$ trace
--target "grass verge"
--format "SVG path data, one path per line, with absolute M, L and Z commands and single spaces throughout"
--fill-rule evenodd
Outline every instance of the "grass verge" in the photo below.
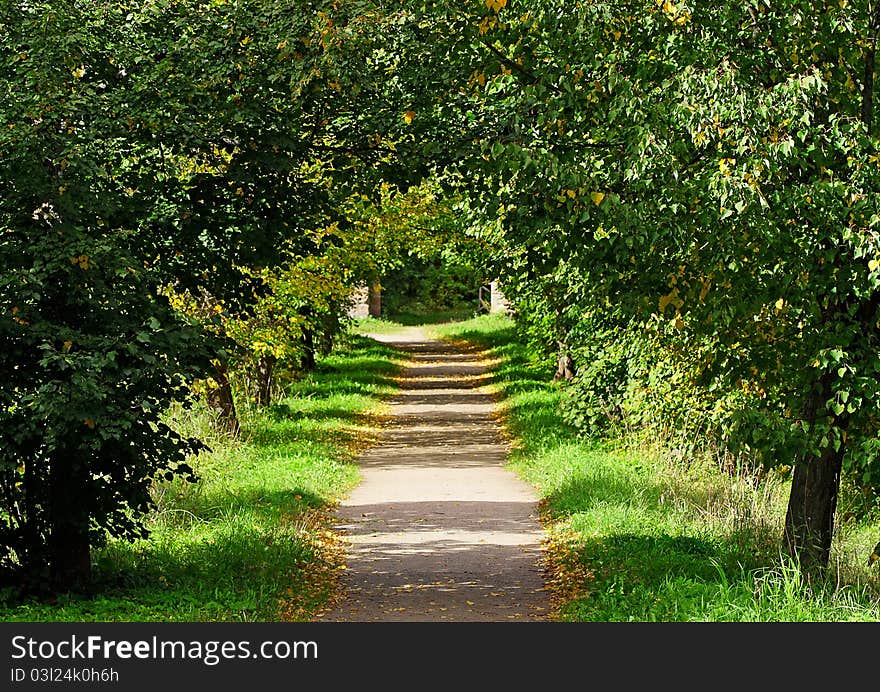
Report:
M 432 328 L 438 336 L 477 343 L 501 363 L 494 369 L 494 383 L 500 394 L 505 424 L 515 443 L 510 466 L 541 492 L 543 522 L 547 533 L 546 570 L 558 620 L 577 621 L 877 621 L 880 617 L 880 577 L 863 562 L 880 531 L 877 524 L 853 517 L 841 522 L 834 548 L 834 567 L 826 584 L 807 584 L 782 559 L 779 552 L 788 481 L 771 473 L 761 481 L 722 473 L 710 461 L 672 461 L 657 448 L 635 447 L 628 441 L 593 441 L 580 439 L 558 414 L 565 386 L 552 381 L 552 367 L 519 342 L 512 322 L 503 316 L 490 316 Z
M 133 543 L 114 541 L 94 553 L 96 581 L 93 595 L 67 595 L 52 600 L 0 601 L 0 619 L 7 621 L 234 621 L 309 620 L 333 600 L 342 553 L 329 527 L 330 508 L 359 478 L 353 457 L 375 439 L 372 415 L 393 390 L 398 357 L 391 348 L 352 334 L 308 376 L 290 385 L 280 401 L 263 410 L 240 410 L 243 432 L 240 441 L 211 437 L 206 411 L 188 413 L 177 421 L 184 428 L 205 433 L 213 451 L 194 460 L 199 483 L 164 482 L 154 487 L 157 510 L 149 517 L 150 538 Z

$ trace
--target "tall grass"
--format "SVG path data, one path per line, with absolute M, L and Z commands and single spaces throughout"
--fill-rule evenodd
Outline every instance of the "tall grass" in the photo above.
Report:
M 506 425 L 515 442 L 510 466 L 540 491 L 546 532 L 546 569 L 558 619 L 573 621 L 871 621 L 880 620 L 880 577 L 864 563 L 880 532 L 880 523 L 866 515 L 842 516 L 834 547 L 833 566 L 825 583 L 804 584 L 799 572 L 779 554 L 789 480 L 781 474 L 750 475 L 726 473 L 712 457 L 671 457 L 659 443 L 648 443 L 643 436 L 623 435 L 613 440 L 583 440 L 558 414 L 565 386 L 552 380 L 553 365 L 538 358 L 518 340 L 512 321 L 497 315 L 434 328 L 439 336 L 481 344 L 489 357 L 501 359 L 493 374 Z
M 202 436 L 213 450 L 192 460 L 199 482 L 159 482 L 152 488 L 157 509 L 148 518 L 149 538 L 133 543 L 114 541 L 94 553 L 96 581 L 93 595 L 66 595 L 50 602 L 35 600 L 17 602 L 10 593 L 0 605 L 0 618 L 7 621 L 196 621 L 309 620 L 333 597 L 340 561 L 339 549 L 328 523 L 328 508 L 359 479 L 356 466 L 351 463 L 356 453 L 375 438 L 371 414 L 395 388 L 392 380 L 399 358 L 391 349 L 359 336 L 350 336 L 334 353 L 321 361 L 315 372 L 289 385 L 279 401 L 262 411 L 239 401 L 243 436 L 236 441 L 213 432 L 210 412 L 203 408 L 168 412 L 178 429 Z

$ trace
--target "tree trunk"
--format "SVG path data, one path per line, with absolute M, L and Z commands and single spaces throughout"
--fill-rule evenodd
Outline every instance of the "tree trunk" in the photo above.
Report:
M 368 301 L 368 312 L 371 317 L 379 318 L 381 315 L 381 286 L 378 280 L 372 280 L 369 286 Z
M 788 555 L 798 563 L 801 573 L 808 578 L 814 575 L 820 575 L 828 566 L 833 536 L 836 510 L 845 445 L 842 439 L 836 451 L 831 445 L 826 446 L 818 455 L 812 454 L 795 466 L 784 528 L 784 540 Z M 831 379 L 828 374 L 821 378 L 820 390 L 808 405 L 805 418 L 812 425 L 825 406 L 825 402 L 832 397 Z M 845 431 L 847 422 L 846 418 L 834 418 L 833 425 L 841 434 Z
M 86 471 L 73 455 L 61 453 L 52 459 L 50 474 L 50 487 L 49 532 L 48 545 L 50 586 L 57 591 L 83 590 L 91 582 L 91 567 L 89 533 L 90 520 L 84 475 Z
M 273 375 L 276 359 L 270 355 L 264 355 L 259 358 L 256 367 L 257 382 L 256 401 L 258 407 L 267 407 L 271 402 L 271 394 L 273 382 Z
M 316 359 L 314 327 L 311 320 L 313 312 L 310 305 L 305 305 L 299 309 L 299 313 L 304 319 L 302 331 L 301 342 L 302 349 L 301 364 L 302 370 L 309 372 L 315 369 L 316 365 Z
M 301 359 L 301 367 L 304 371 L 309 372 L 315 369 L 316 365 L 316 357 L 313 331 L 309 328 L 304 328 L 302 335 L 302 347 L 303 351 Z
M 561 379 L 567 381 L 572 379 L 575 374 L 575 367 L 574 362 L 567 345 L 562 342 L 558 342 L 558 346 L 557 369 L 553 379 Z
M 234 402 L 231 385 L 228 375 L 228 371 L 225 365 L 219 364 L 214 375 L 217 387 L 209 391 L 207 399 L 210 406 L 218 412 L 218 425 L 222 431 L 237 437 L 240 433 L 240 427 Z
M 837 451 L 829 448 L 819 455 L 814 455 L 795 467 L 785 523 L 784 534 L 788 555 L 797 561 L 803 574 L 809 576 L 823 572 L 828 565 L 833 536 L 835 515 L 839 489 L 843 454 L 843 447 Z

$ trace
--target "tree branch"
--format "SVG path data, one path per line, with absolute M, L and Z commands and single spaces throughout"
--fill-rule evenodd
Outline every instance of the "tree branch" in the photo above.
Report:
M 491 44 L 484 40 L 480 42 L 487 48 L 507 67 L 528 79 L 529 84 L 534 85 L 541 82 L 540 78 L 533 73 L 527 70 L 521 65 L 515 61 L 509 58 L 499 49 Z M 559 95 L 563 91 L 554 85 L 544 83 L 545 86 Z

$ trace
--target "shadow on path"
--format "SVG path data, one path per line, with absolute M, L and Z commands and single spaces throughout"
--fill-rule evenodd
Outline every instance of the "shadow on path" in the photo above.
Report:
M 336 528 L 343 533 L 347 544 L 344 596 L 335 608 L 321 615 L 323 621 L 521 621 L 546 619 L 550 608 L 541 570 L 541 529 L 537 519 L 537 497 L 533 489 L 505 468 L 508 450 L 500 436 L 492 395 L 480 389 L 491 378 L 477 348 L 472 350 L 425 338 L 423 331 L 415 328 L 394 334 L 374 337 L 407 353 L 410 359 L 400 377 L 400 391 L 391 402 L 388 424 L 380 444 L 360 457 L 362 482 L 338 508 Z

